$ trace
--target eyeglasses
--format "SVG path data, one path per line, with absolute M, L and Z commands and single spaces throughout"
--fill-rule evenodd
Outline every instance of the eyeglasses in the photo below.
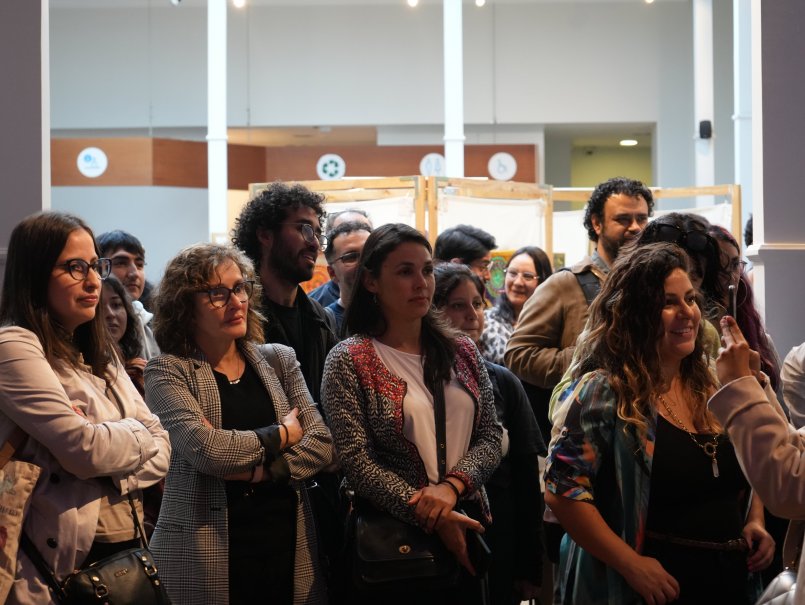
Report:
M 229 303 L 231 295 L 234 294 L 241 303 L 246 303 L 250 298 L 253 292 L 254 283 L 253 279 L 235 284 L 232 289 L 222 286 L 198 290 L 199 293 L 207 293 L 210 304 L 215 308 L 223 308 Z
M 102 280 L 106 279 L 109 275 L 111 271 L 111 260 L 107 258 L 100 258 L 91 264 L 81 259 L 70 259 L 65 262 L 54 266 L 57 268 L 63 268 L 77 281 L 84 281 L 88 277 L 90 268 L 94 270 Z
M 345 266 L 351 266 L 355 264 L 359 261 L 361 252 L 357 251 L 352 251 L 344 254 L 332 260 L 330 264 L 340 261 Z
M 317 244 L 322 251 L 326 248 L 327 238 L 324 234 L 315 232 L 313 226 L 308 223 L 298 222 L 286 222 L 281 225 L 294 225 L 302 235 L 305 241 L 310 244 Z
M 748 263 L 744 260 L 740 259 L 734 259 L 727 264 L 726 270 L 732 273 L 743 273 Z
M 520 272 L 513 270 L 507 270 L 506 275 L 512 280 L 517 280 L 518 276 L 522 278 L 524 282 L 529 283 L 536 281 L 539 278 L 536 274 L 528 272 Z
M 677 226 L 669 224 L 664 224 L 652 223 L 650 226 L 656 235 L 656 241 L 674 243 L 686 248 L 691 251 L 697 253 L 703 252 L 714 245 L 712 238 L 706 233 L 702 231 L 692 230 L 684 232 Z
M 138 270 L 142 270 L 146 264 L 143 258 L 131 258 L 124 256 L 118 256 L 111 259 L 111 265 L 113 269 L 126 269 L 133 264 Z

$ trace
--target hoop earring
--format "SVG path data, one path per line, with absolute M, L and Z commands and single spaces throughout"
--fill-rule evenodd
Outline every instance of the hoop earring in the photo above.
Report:
M 373 293 L 372 300 L 373 302 L 376 306 L 379 305 L 378 300 L 376 294 L 377 293 Z

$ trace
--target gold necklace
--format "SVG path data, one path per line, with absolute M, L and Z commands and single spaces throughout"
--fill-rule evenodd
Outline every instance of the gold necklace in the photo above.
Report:
M 676 422 L 690 437 L 693 442 L 711 459 L 713 476 L 719 478 L 719 469 L 716 456 L 719 436 L 716 432 L 713 437 L 713 440 L 702 444 L 696 439 L 692 431 L 689 430 L 668 404 L 662 394 L 658 394 L 657 396 L 669 414 Z

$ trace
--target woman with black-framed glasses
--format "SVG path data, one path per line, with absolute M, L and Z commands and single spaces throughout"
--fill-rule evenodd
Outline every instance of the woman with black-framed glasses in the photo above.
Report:
M 64 213 L 46 212 L 27 217 L 13 229 L 9 244 L 0 311 L 0 434 L 18 436 L 14 460 L 40 468 L 22 524 L 23 532 L 61 583 L 72 572 L 120 551 L 141 545 L 133 525 L 130 495 L 138 514 L 142 516 L 142 489 L 158 482 L 166 473 L 171 452 L 167 434 L 131 383 L 108 335 L 102 315 L 98 310 L 102 279 L 109 275 L 110 261 L 100 257 L 91 229 L 79 218 Z M 15 566 L 12 554 L 10 568 L 15 576 L 8 595 L 0 594 L 5 603 L 55 604 L 46 580 L 29 561 L 27 546 L 18 555 L 21 563 Z M 23 489 L 6 466 L 2 489 L 7 497 L 17 493 L 20 507 L 16 515 L 23 515 Z M 4 555 L 19 536 L 14 529 L 3 526 Z
M 213 605 L 267 602 L 282 604 L 325 602 L 326 596 L 317 556 L 317 546 L 309 501 L 303 482 L 332 462 L 332 438 L 308 392 L 293 350 L 280 345 L 264 345 L 259 289 L 252 264 L 244 254 L 233 247 L 199 243 L 182 250 L 168 265 L 154 300 L 154 333 L 163 354 L 151 360 L 145 371 L 146 399 L 153 410 L 159 414 L 171 435 L 175 451 L 166 481 L 162 504 L 151 547 L 168 592 L 175 603 Z

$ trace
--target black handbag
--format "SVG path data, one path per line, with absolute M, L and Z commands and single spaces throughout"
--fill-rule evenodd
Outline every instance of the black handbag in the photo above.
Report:
M 77 570 L 60 583 L 35 546 L 24 532 L 21 538 L 22 549 L 47 581 L 55 600 L 64 605 L 84 605 L 97 604 L 120 605 L 171 605 L 170 600 L 161 582 L 151 554 L 147 547 L 146 538 L 139 520 L 133 500 L 129 493 L 129 500 L 135 527 L 142 545 L 139 547 L 127 549 L 95 562 L 83 569 Z
M 358 590 L 405 593 L 413 591 L 434 590 L 455 585 L 458 580 L 460 568 L 456 557 L 449 552 L 435 533 L 427 534 L 417 526 L 405 522 L 384 511 L 379 510 L 360 499 L 356 499 L 351 528 L 352 538 L 353 580 Z M 445 405 L 443 388 L 433 388 L 439 480 L 443 479 L 446 473 L 446 450 Z

